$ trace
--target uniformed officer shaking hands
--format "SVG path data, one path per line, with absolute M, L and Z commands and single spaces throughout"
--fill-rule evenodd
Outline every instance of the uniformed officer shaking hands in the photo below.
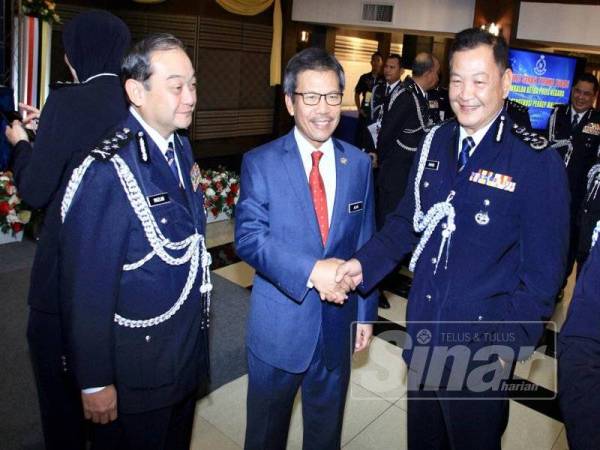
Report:
M 82 395 L 85 416 L 95 424 L 92 436 L 94 449 L 188 449 L 190 440 L 198 384 L 206 374 L 208 309 L 211 286 L 208 267 L 211 261 L 204 244 L 205 220 L 199 168 L 194 162 L 189 141 L 176 131 L 190 126 L 196 101 L 195 72 L 182 43 L 172 35 L 159 34 L 147 37 L 134 46 L 123 62 L 122 76 L 130 104 L 129 114 L 116 131 L 98 144 L 70 179 L 62 204 L 61 250 L 64 260 L 61 286 L 65 294 L 69 354 Z
M 433 128 L 420 145 L 412 168 L 407 193 L 394 213 L 388 216 L 384 227 L 338 270 L 338 278 L 351 275 L 362 291 L 368 291 L 407 254 L 414 249 L 410 266 L 415 275 L 408 302 L 406 343 L 403 356 L 408 366 L 408 448 L 413 449 L 500 449 L 502 436 L 508 420 L 507 389 L 503 389 L 513 360 L 529 356 L 523 349 L 532 350 L 543 332 L 543 321 L 553 312 L 553 301 L 562 281 L 568 244 L 569 196 L 565 171 L 558 153 L 546 150 L 548 140 L 512 123 L 502 107 L 510 89 L 512 73 L 507 64 L 508 47 L 504 40 L 479 29 L 469 29 L 458 33 L 450 51 L 450 74 L 449 99 L 456 118 Z M 435 357 L 435 351 L 451 348 L 454 341 L 454 350 L 469 358 L 463 367 L 454 367 L 454 358 Z M 502 375 L 498 383 L 488 382 L 487 375 Z M 432 368 L 438 370 L 439 378 L 431 378 Z M 485 401 L 467 401 L 479 397 Z

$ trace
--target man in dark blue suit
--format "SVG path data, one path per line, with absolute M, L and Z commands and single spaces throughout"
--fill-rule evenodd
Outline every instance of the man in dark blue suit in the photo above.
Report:
M 559 401 L 566 429 L 570 450 L 588 450 L 600 448 L 600 420 L 598 413 L 600 406 L 600 328 L 600 247 L 596 242 L 600 228 L 597 224 L 593 234 L 593 242 L 589 257 L 581 270 L 575 289 L 566 321 L 560 331 L 559 344 Z
M 431 129 L 419 147 L 411 173 L 407 194 L 381 230 L 347 263 L 341 266 L 337 278 L 352 276 L 356 284 L 362 281 L 361 291 L 367 292 L 407 254 L 414 250 L 410 266 L 415 274 L 407 309 L 407 337 L 403 356 L 408 366 L 408 445 L 410 449 L 500 449 L 502 436 L 508 420 L 507 379 L 513 361 L 530 355 L 543 331 L 543 322 L 552 314 L 554 297 L 562 281 L 568 244 L 569 196 L 566 175 L 560 158 L 555 151 L 544 151 L 548 140 L 512 123 L 503 106 L 510 88 L 512 72 L 507 67 L 507 46 L 504 40 L 479 29 L 469 29 L 457 34 L 450 53 L 450 103 L 457 117 Z
M 284 449 L 286 444 L 292 407 L 297 391 L 301 388 L 304 426 L 303 449 L 330 450 L 340 449 L 342 421 L 348 384 L 352 350 L 360 351 L 367 347 L 372 333 L 372 325 L 367 323 L 377 318 L 377 297 L 343 293 L 351 287 L 345 280 L 340 287 L 334 283 L 336 267 L 368 240 L 374 229 L 373 191 L 370 158 L 355 147 L 331 137 L 340 119 L 344 72 L 337 60 L 322 49 L 310 48 L 299 53 L 290 60 L 285 70 L 284 89 L 287 109 L 294 118 L 296 126 L 289 134 L 245 154 L 242 167 L 241 194 L 236 210 L 235 241 L 238 255 L 256 269 L 247 332 L 247 351 L 249 375 L 245 448 L 249 450 Z
M 205 220 L 199 168 L 195 165 L 189 141 L 176 131 L 190 126 L 196 101 L 195 72 L 182 43 L 170 34 L 151 35 L 135 45 L 123 63 L 122 73 L 131 111 L 118 129 L 95 147 L 70 179 L 61 206 L 62 226 L 60 247 L 63 259 L 61 285 L 65 297 L 64 312 L 68 337 L 69 357 L 80 388 L 85 416 L 93 422 L 93 449 L 189 449 L 197 386 L 206 375 L 208 356 L 207 336 L 209 296 L 211 287 L 208 269 L 211 260 L 204 243 Z

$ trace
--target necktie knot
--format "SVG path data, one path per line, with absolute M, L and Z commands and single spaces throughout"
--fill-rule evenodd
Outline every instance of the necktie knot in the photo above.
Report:
M 471 136 L 467 136 L 462 140 L 461 150 L 459 154 L 458 168 L 459 172 L 465 167 L 467 163 L 470 156 L 470 152 L 475 146 L 474 140 Z
M 314 151 L 311 153 L 312 163 L 312 167 L 318 167 L 319 165 L 320 159 L 322 158 L 323 154 L 323 152 L 316 150 L 318 151 Z
M 388 97 L 390 93 L 390 85 L 388 84 L 387 83 L 385 93 L 385 97 Z

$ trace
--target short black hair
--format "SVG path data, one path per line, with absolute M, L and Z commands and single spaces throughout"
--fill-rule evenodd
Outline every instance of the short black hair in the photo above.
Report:
M 343 68 L 336 58 L 323 49 L 316 47 L 310 47 L 294 55 L 289 61 L 285 69 L 284 74 L 283 90 L 284 94 L 292 97 L 297 88 L 297 78 L 300 73 L 308 70 L 319 71 L 332 71 L 336 73 L 338 80 L 340 93 L 344 91 L 345 83 L 345 77 Z
M 586 72 L 576 77 L 576 78 L 573 85 L 574 86 L 579 82 L 581 81 L 591 83 L 593 86 L 594 93 L 597 93 L 600 87 L 600 84 L 597 78 L 591 73 Z
M 475 49 L 481 45 L 486 45 L 491 47 L 493 51 L 494 59 L 501 72 L 503 72 L 509 67 L 508 62 L 508 46 L 505 39 L 501 36 L 496 36 L 480 28 L 470 28 L 462 31 L 457 34 L 450 48 L 449 55 L 450 64 L 455 53 L 462 51 Z
M 383 59 L 382 55 L 379 51 L 375 51 L 377 52 L 372 53 L 371 58 L 372 60 L 374 57 L 378 57 Z
M 433 68 L 435 63 L 435 60 L 432 54 L 428 53 L 421 53 L 416 56 L 412 66 L 412 75 L 418 77 L 422 76 Z
M 166 51 L 176 49 L 182 49 L 185 53 L 185 47 L 181 40 L 180 40 L 173 35 L 168 33 L 157 33 L 149 35 L 136 43 L 125 57 L 121 67 L 121 78 L 123 83 L 130 78 L 143 83 L 147 89 L 147 80 L 152 76 L 151 57 L 152 53 L 156 51 Z
M 393 53 L 392 53 L 386 58 L 386 62 L 389 59 L 395 59 L 398 61 L 400 69 L 401 68 L 403 67 L 403 62 L 402 58 L 399 54 Z

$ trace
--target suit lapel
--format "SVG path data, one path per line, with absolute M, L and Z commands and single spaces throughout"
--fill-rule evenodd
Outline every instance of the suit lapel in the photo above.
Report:
M 309 187 L 301 157 L 294 136 L 293 130 L 284 138 L 284 150 L 282 153 L 283 164 L 286 169 L 289 183 L 296 195 L 298 199 L 301 210 L 302 216 L 306 218 L 314 236 L 321 243 L 321 237 L 311 196 L 310 195 Z
M 329 248 L 337 230 L 344 221 L 345 209 L 347 205 L 347 195 L 348 189 L 350 164 L 348 164 L 347 157 L 341 144 L 335 139 L 333 139 L 336 177 L 336 191 L 334 200 L 332 217 L 330 222 L 328 238 L 326 244 L 326 248 Z M 347 161 L 345 165 L 341 163 L 343 159 Z

